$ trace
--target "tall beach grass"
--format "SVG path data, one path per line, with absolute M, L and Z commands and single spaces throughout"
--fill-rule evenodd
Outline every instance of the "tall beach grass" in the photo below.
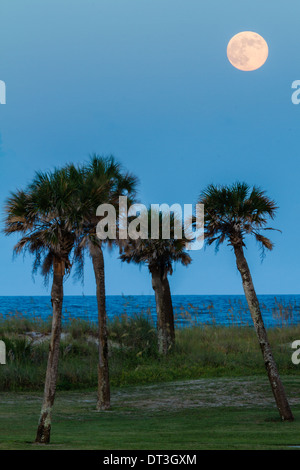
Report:
M 238 326 L 233 323 L 228 326 L 209 325 L 190 322 L 189 327 L 176 329 L 176 346 L 168 357 L 160 357 L 157 350 L 157 338 L 155 325 L 148 311 L 129 316 L 126 312 L 108 322 L 109 340 L 110 374 L 112 387 L 208 377 L 260 375 L 266 373 L 254 330 L 251 325 Z M 30 390 L 35 391 L 43 390 L 51 327 L 51 317 L 45 320 L 38 318 L 30 318 L 17 313 L 6 317 L 0 317 L 0 339 L 5 341 L 7 352 L 7 364 L 0 366 L 0 391 Z M 58 390 L 85 389 L 97 389 L 97 324 L 88 321 L 68 318 L 63 324 L 61 343 L 58 386 Z M 295 339 L 300 339 L 300 325 L 291 326 L 283 322 L 281 327 L 268 329 L 269 337 L 281 374 L 295 374 L 300 369 L 290 361 L 292 353 L 291 344 Z M 190 311 L 182 312 L 186 319 Z

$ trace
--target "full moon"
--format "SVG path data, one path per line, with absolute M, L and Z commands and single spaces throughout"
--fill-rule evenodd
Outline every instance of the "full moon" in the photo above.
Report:
M 266 62 L 268 55 L 268 47 L 267 43 L 263 37 L 256 33 L 251 31 L 246 31 L 235 34 L 229 42 L 227 48 L 227 57 L 231 64 L 238 69 L 244 71 L 252 71 L 258 69 Z

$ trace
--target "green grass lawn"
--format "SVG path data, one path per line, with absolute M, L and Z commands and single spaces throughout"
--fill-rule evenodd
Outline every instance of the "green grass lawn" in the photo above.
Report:
M 96 413 L 95 409 L 96 399 L 95 393 L 90 391 L 58 392 L 54 410 L 51 443 L 48 447 L 33 444 L 41 402 L 41 395 L 33 392 L 1 393 L 0 416 L 0 449 L 122 449 L 173 450 L 224 449 L 295 449 L 300 443 L 300 401 L 297 396 L 299 392 L 299 378 L 291 376 L 283 377 L 296 419 L 292 423 L 280 421 L 277 409 L 275 408 L 267 379 L 252 376 L 238 379 L 228 379 L 222 378 L 175 382 L 150 386 L 128 387 L 112 390 L 112 411 Z
M 300 367 L 291 363 L 292 341 L 300 338 L 300 325 L 269 329 L 269 338 L 296 420 L 292 423 L 281 423 L 275 404 L 254 329 L 250 327 L 199 326 L 176 331 L 176 348 L 165 358 L 158 355 L 156 331 L 150 319 L 138 314 L 132 318 L 124 316 L 109 323 L 109 343 L 110 375 L 112 387 L 112 411 L 96 413 L 97 365 L 97 326 L 77 319 L 65 324 L 61 344 L 57 395 L 53 412 L 53 422 L 50 449 L 91 449 L 174 450 L 223 449 L 293 449 L 300 445 Z M 5 319 L 0 317 L 0 339 L 4 339 L 7 347 L 7 364 L 0 367 L 0 449 L 42 449 L 46 447 L 33 444 L 41 406 L 49 343 L 50 323 L 17 315 Z

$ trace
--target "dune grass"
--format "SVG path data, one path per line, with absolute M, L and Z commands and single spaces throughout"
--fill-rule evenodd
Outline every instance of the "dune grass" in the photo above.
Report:
M 235 377 L 247 375 L 265 375 L 265 369 L 253 327 L 196 326 L 176 331 L 176 347 L 166 359 L 158 356 L 156 331 L 151 319 L 146 315 L 138 315 L 131 317 L 124 315 L 109 323 L 109 344 L 111 385 L 116 387 L 209 377 Z M 21 315 L 16 315 L 5 319 L 0 318 L 0 339 L 5 341 L 7 349 L 7 364 L 0 367 L 0 391 L 43 390 L 48 350 L 48 340 L 52 322 L 26 318 Z M 80 320 L 73 320 L 64 324 L 60 352 L 58 390 L 71 390 L 95 388 L 97 384 L 97 328 L 95 324 Z M 269 337 L 280 372 L 285 375 L 298 373 L 299 367 L 293 364 L 291 360 L 292 351 L 291 344 L 295 339 L 300 339 L 300 326 L 285 327 L 269 329 Z

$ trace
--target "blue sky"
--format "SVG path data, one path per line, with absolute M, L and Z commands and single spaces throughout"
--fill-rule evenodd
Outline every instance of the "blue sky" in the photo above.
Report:
M 291 104 L 292 82 L 300 78 L 299 25 L 300 4 L 298 0 L 265 2 L 258 1 L 140 0 L 29 0 L 1 1 L 0 55 L 0 79 L 7 83 L 7 105 L 0 105 L 1 154 L 0 159 L 0 193 L 1 207 L 10 190 L 27 185 L 36 170 L 46 170 L 70 161 L 83 162 L 90 153 L 112 154 L 141 179 L 139 198 L 143 203 L 195 203 L 200 191 L 209 183 L 231 183 L 238 179 L 262 186 L 281 206 L 273 225 L 283 231 L 271 233 L 276 247 L 261 264 L 257 245 L 250 241 L 246 252 L 258 293 L 299 293 L 300 272 L 298 256 L 300 192 L 299 178 L 300 106 Z M 189 268 L 177 267 L 170 281 L 173 294 L 242 294 L 241 282 L 236 268 L 233 254 L 225 244 L 216 255 L 213 248 L 192 253 L 193 263 Z M 40 276 L 32 281 L 30 257 L 12 260 L 12 249 L 16 239 L 1 236 L 0 295 L 44 295 L 49 293 Z M 257 31 L 269 44 L 269 58 L 262 68 L 253 72 L 241 72 L 232 67 L 226 57 L 226 46 L 232 36 L 243 30 Z M 115 252 L 105 254 L 108 294 L 153 294 L 147 269 L 120 263 Z M 65 294 L 95 294 L 93 272 L 87 259 L 84 286 L 69 279 L 65 286 Z

